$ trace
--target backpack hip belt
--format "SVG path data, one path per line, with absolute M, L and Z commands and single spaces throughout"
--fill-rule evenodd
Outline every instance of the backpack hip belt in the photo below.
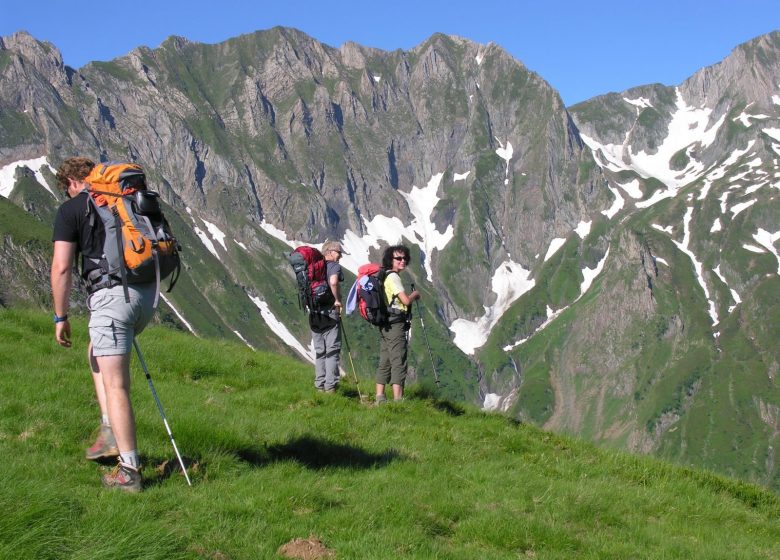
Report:
M 95 269 L 88 273 L 85 279 L 85 283 L 88 294 L 90 295 L 100 290 L 113 287 L 118 285 L 122 285 L 121 279 L 114 278 L 98 269 Z
M 407 321 L 409 314 L 407 311 L 403 311 L 395 308 L 390 307 L 388 310 L 388 323 L 393 324 Z

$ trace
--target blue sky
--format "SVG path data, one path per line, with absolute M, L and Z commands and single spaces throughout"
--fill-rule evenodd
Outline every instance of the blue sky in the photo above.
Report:
M 50 41 L 60 50 L 67 65 L 77 68 L 92 60 L 110 60 L 142 45 L 157 47 L 168 35 L 179 35 L 198 42 L 216 43 L 241 34 L 282 25 L 299 29 L 334 48 L 349 40 L 385 50 L 411 49 L 436 32 L 458 35 L 480 43 L 495 42 L 558 89 L 567 105 L 604 93 L 655 82 L 675 86 L 699 69 L 722 60 L 737 45 L 761 34 L 780 29 L 780 0 L 648 0 L 641 4 L 622 0 L 560 1 L 429 0 L 352 1 L 340 0 L 300 1 L 286 0 L 169 0 L 122 2 L 83 0 L 0 0 L 0 35 L 5 36 L 22 29 L 40 39 Z

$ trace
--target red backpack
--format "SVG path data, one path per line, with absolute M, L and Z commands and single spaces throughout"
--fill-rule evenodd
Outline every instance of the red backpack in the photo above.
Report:
M 291 252 L 288 258 L 296 277 L 300 307 L 309 313 L 333 303 L 334 299 L 327 281 L 327 264 L 321 252 L 313 247 L 301 246 Z
M 379 326 L 387 324 L 388 320 L 388 313 L 384 282 L 386 271 L 379 264 L 369 263 L 359 267 L 356 284 L 357 307 L 362 317 L 372 324 Z

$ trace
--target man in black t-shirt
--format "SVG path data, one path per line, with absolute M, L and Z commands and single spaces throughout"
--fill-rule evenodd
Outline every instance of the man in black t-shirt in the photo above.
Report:
M 309 318 L 315 357 L 315 386 L 317 390 L 331 393 L 335 392 L 340 379 L 339 372 L 339 363 L 341 344 L 340 318 L 342 307 L 340 285 L 344 278 L 339 261 L 344 251 L 340 243 L 335 241 L 327 241 L 323 246 L 322 252 L 326 261 L 326 276 L 333 298 L 331 303 L 311 312 Z
M 64 161 L 57 172 L 58 185 L 69 199 L 61 205 L 55 218 L 53 238 L 54 252 L 52 262 L 51 279 L 54 307 L 55 339 L 64 347 L 71 347 L 71 328 L 68 319 L 69 299 L 72 286 L 72 266 L 77 256 L 81 254 L 81 273 L 83 278 L 90 278 L 92 289 L 88 298 L 90 343 L 88 353 L 97 397 L 103 417 L 100 433 L 95 443 L 86 453 L 88 460 L 119 455 L 119 464 L 113 472 L 102 477 L 104 486 L 137 493 L 142 487 L 133 412 L 129 394 L 130 382 L 130 354 L 134 337 L 142 331 L 152 317 L 156 284 L 129 284 L 128 302 L 121 282 L 107 276 L 102 271 L 104 232 L 103 223 L 88 198 L 86 179 L 95 164 L 87 158 L 73 157 Z

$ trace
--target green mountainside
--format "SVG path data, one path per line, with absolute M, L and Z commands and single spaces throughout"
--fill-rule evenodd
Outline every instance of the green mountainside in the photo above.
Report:
M 414 390 L 403 403 L 377 407 L 361 404 L 354 384 L 343 383 L 338 394 L 316 393 L 311 386 L 311 368 L 287 357 L 252 351 L 241 344 L 151 326 L 138 340 L 194 486 L 187 487 L 138 362 L 134 359 L 132 396 L 136 414 L 145 486 L 143 494 L 132 496 L 99 489 L 99 472 L 107 468 L 82 459 L 99 416 L 82 350 L 87 344 L 85 320 L 74 321 L 74 348 L 57 347 L 48 314 L 0 309 L 0 354 L 5 365 L 0 381 L 0 463 L 3 475 L 0 479 L 0 557 L 22 559 L 119 557 L 131 559 L 282 558 L 282 546 L 310 548 L 310 558 L 587 558 L 598 559 L 651 558 L 736 559 L 776 558 L 780 554 L 779 501 L 776 495 L 754 485 L 652 459 L 604 449 Z M 361 378 L 363 394 L 372 380 Z

